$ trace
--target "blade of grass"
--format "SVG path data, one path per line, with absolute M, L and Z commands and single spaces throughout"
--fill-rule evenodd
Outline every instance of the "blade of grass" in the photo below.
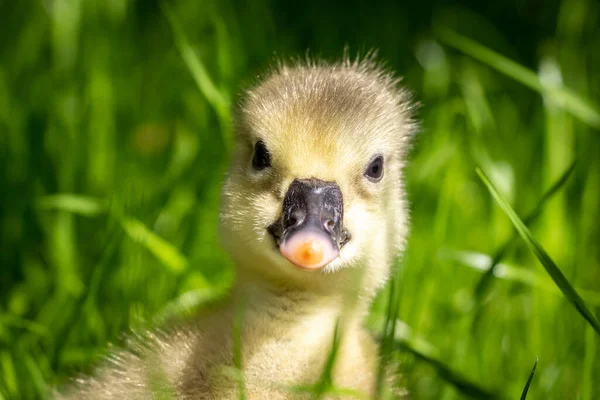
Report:
M 233 360 L 234 366 L 238 372 L 238 388 L 239 392 L 238 396 L 239 400 L 246 400 L 245 380 L 243 372 L 243 329 L 244 317 L 247 310 L 247 302 L 242 300 L 238 305 L 234 319 L 233 334 Z
M 169 4 L 165 1 L 160 2 L 162 11 L 168 21 L 174 36 L 175 43 L 184 61 L 199 89 L 217 113 L 224 126 L 229 123 L 230 117 L 230 112 L 229 110 L 230 102 L 226 95 L 219 90 L 211 78 L 206 68 L 191 46 L 183 29 L 175 13 Z
M 139 243 L 145 247 L 166 266 L 173 272 L 180 273 L 184 271 L 188 265 L 188 261 L 185 256 L 181 254 L 175 246 L 160 237 L 150 230 L 139 220 L 129 217 L 120 219 L 122 227 L 130 238 Z
M 394 336 L 391 344 L 395 350 L 407 351 L 434 368 L 439 376 L 461 392 L 473 398 L 490 399 L 500 399 L 504 397 L 484 387 L 468 378 L 464 374 L 445 364 L 440 358 L 438 349 L 427 341 L 421 337 L 413 335 L 410 328 L 400 320 L 396 319 L 395 322 Z M 381 333 L 377 331 L 383 324 L 387 317 L 383 315 L 376 315 L 369 325 L 381 342 L 384 339 Z
M 338 352 L 340 343 L 340 324 L 339 319 L 336 323 L 333 335 L 333 340 L 332 347 L 329 354 L 327 359 L 320 379 L 316 387 L 316 397 L 321 398 L 327 391 L 333 387 L 333 369 Z
M 441 378 L 452 385 L 461 392 L 473 398 L 488 399 L 498 399 L 502 398 L 488 389 L 482 387 L 465 376 L 461 373 L 454 370 L 438 359 L 430 354 L 423 352 L 421 348 L 414 346 L 414 342 L 396 340 L 395 343 L 396 348 L 400 350 L 404 350 L 408 351 L 423 361 L 425 361 L 433 367 Z
M 542 247 L 533 237 L 530 231 L 512 208 L 499 193 L 488 178 L 479 167 L 476 171 L 480 178 L 487 187 L 493 197 L 510 219 L 517 231 L 536 256 L 565 297 L 579 312 L 582 316 L 593 328 L 600 336 L 600 323 L 596 317 L 589 309 L 582 298 L 569 282 L 562 272 Z
M 552 280 L 544 274 L 520 267 L 499 263 L 496 267 L 494 273 L 494 277 L 498 279 L 516 282 L 540 288 L 551 293 L 562 296 L 562 292 L 556 286 Z M 444 250 L 440 256 L 441 259 L 450 260 L 457 262 L 461 265 L 468 267 L 480 272 L 487 272 L 491 257 L 485 254 L 473 252 L 453 250 Z M 600 293 L 575 287 L 578 291 L 587 302 L 594 306 L 600 306 Z
M 335 387 L 333 383 L 333 370 L 339 349 L 340 341 L 340 322 L 338 319 L 334 329 L 332 347 L 325 362 L 320 378 L 315 384 L 305 385 L 297 385 L 289 386 L 285 388 L 289 392 L 298 394 L 302 393 L 307 394 L 311 394 L 312 398 L 319 399 L 323 398 L 324 395 L 331 394 L 335 391 L 339 391 L 341 389 Z
M 479 299 L 483 298 L 488 289 L 494 274 L 497 265 L 499 264 L 518 237 L 518 233 L 514 232 L 511 236 L 496 252 L 493 257 L 489 267 L 478 283 L 475 290 L 475 297 Z M 568 180 L 574 170 L 577 162 L 575 160 L 560 177 L 543 195 L 536 206 L 524 219 L 524 224 L 529 225 L 532 223 L 538 218 L 547 202 L 561 189 Z
M 179 273 L 186 269 L 188 265 L 188 261 L 186 257 L 179 252 L 175 246 L 160 237 L 149 229 L 140 221 L 132 217 L 120 216 L 118 211 L 112 210 L 112 212 L 119 222 L 128 236 L 135 241 L 143 245 L 163 263 L 167 267 L 174 272 Z M 52 209 L 65 211 L 85 216 L 95 216 L 108 210 L 103 201 L 91 197 L 68 194 L 60 194 L 41 197 L 36 201 L 37 206 L 43 209 Z
M 107 210 L 106 204 L 102 201 L 94 197 L 72 194 L 63 193 L 52 195 L 42 196 L 36 199 L 35 204 L 39 209 L 52 210 L 61 210 L 85 216 L 92 217 L 106 212 Z
M 349 397 L 353 399 L 364 399 L 366 400 L 371 398 L 366 394 L 356 390 L 347 388 L 340 388 L 333 386 L 323 394 L 326 394 L 337 397 Z M 280 386 L 283 391 L 297 395 L 313 395 L 312 399 L 315 398 L 315 385 L 304 385 L 288 386 L 282 385 L 284 386 Z
M 526 400 L 527 393 L 536 370 L 536 368 L 538 363 L 538 359 L 537 357 L 533 367 L 533 368 L 529 376 L 525 386 L 521 395 L 520 400 Z
M 146 377 L 149 384 L 149 388 L 152 394 L 152 399 L 157 400 L 176 400 L 176 391 L 173 384 L 169 379 L 165 370 L 159 363 L 154 363 L 146 370 Z
M 202 306 L 219 299 L 228 293 L 224 288 L 213 287 L 206 281 L 206 287 L 186 292 L 176 298 L 168 303 L 161 309 L 157 312 L 153 318 L 156 324 L 160 324 L 173 319 L 182 318 L 188 313 L 192 313 L 197 310 Z
M 49 391 L 42 372 L 38 364 L 30 354 L 24 353 L 22 357 L 31 379 L 30 383 L 32 383 L 36 391 L 36 395 L 40 398 L 47 398 L 48 393 Z
M 448 28 L 437 27 L 437 36 L 439 40 L 452 47 L 470 56 L 540 93 L 544 95 L 547 95 L 557 101 L 560 106 L 571 113 L 583 122 L 596 129 L 600 129 L 600 112 L 598 107 L 574 92 L 567 88 L 545 85 L 541 83 L 536 73 L 499 54 L 480 44 Z
M 594 373 L 595 363 L 595 359 L 597 354 L 596 337 L 592 329 L 588 327 L 585 333 L 585 349 L 583 363 L 583 377 L 581 387 L 581 400 L 592 400 L 595 386 L 597 390 L 600 390 L 597 385 L 597 377 Z
M 1 377 L 4 384 L 4 389 L 7 397 L 12 398 L 18 398 L 18 383 L 17 374 L 15 370 L 15 364 L 11 353 L 7 351 L 3 351 L 0 355 L 0 366 L 3 373 Z
M 10 326 L 15 327 L 26 330 L 36 336 L 51 340 L 52 338 L 52 334 L 50 330 L 45 326 L 34 321 L 25 319 L 18 316 L 13 315 L 6 313 L 0 316 L 0 326 Z
M 391 351 L 392 344 L 394 337 L 396 324 L 395 323 L 397 316 L 398 308 L 394 309 L 395 301 L 394 303 L 396 284 L 394 279 L 389 286 L 389 292 L 387 310 L 383 328 L 382 343 L 380 347 L 380 355 L 377 378 L 376 389 L 376 397 L 380 398 L 383 392 L 383 386 L 385 378 L 385 373 Z
M 79 367 L 86 364 L 90 365 L 96 362 L 98 362 L 106 356 L 107 347 L 77 347 L 73 346 L 71 347 L 66 347 L 61 353 L 61 364 L 67 366 L 71 367 L 75 366 Z

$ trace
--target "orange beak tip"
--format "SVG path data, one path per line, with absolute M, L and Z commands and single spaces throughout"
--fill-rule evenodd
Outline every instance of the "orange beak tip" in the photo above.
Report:
M 288 241 L 281 244 L 280 249 L 282 255 L 295 265 L 301 268 L 313 270 L 319 269 L 334 259 L 338 256 L 338 251 L 332 243 L 330 239 L 322 235 L 306 234 L 300 232 Z

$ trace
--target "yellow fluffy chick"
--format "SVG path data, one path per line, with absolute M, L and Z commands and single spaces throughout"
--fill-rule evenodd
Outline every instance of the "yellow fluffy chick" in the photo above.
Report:
M 230 297 L 222 305 L 199 316 L 193 323 L 161 334 L 150 334 L 132 350 L 115 354 L 93 377 L 81 379 L 61 396 L 80 399 L 150 399 L 170 395 L 179 399 L 238 399 L 242 385 L 247 399 L 292 399 L 309 397 L 289 388 L 315 384 L 321 376 L 332 347 L 336 325 L 340 338 L 332 374 L 334 386 L 373 395 L 379 355 L 377 345 L 362 325 L 373 297 L 389 277 L 391 264 L 403 249 L 408 227 L 402 172 L 414 127 L 410 104 L 405 91 L 398 88 L 398 80 L 369 60 L 345 60 L 339 63 L 305 62 L 278 66 L 243 97 L 237 114 L 235 153 L 222 193 L 221 220 L 221 240 L 236 264 L 237 277 Z M 240 349 L 241 374 L 232 373 L 236 349 Z M 239 315 L 242 319 L 241 328 L 236 330 Z

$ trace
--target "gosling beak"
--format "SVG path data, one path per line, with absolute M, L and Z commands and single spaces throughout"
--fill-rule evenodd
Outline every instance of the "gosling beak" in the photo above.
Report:
M 338 257 L 340 249 L 350 240 L 350 234 L 343 226 L 343 201 L 341 189 L 335 182 L 327 182 L 316 179 L 295 179 L 290 185 L 283 201 L 283 208 L 281 217 L 274 223 L 268 227 L 268 231 L 272 234 L 280 251 L 283 256 L 298 267 L 311 270 L 320 269 Z

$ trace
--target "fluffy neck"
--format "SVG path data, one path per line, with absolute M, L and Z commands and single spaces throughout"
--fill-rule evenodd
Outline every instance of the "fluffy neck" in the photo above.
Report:
M 314 318 L 323 318 L 333 325 L 338 321 L 347 327 L 360 325 L 368 311 L 369 305 L 368 299 L 359 298 L 357 293 L 354 297 L 346 293 L 326 293 L 281 285 L 266 281 L 244 272 L 239 272 L 233 288 L 233 294 L 234 306 L 242 308 L 249 318 L 258 315 L 266 315 L 269 319 L 289 324 L 299 323 L 303 320 Z

